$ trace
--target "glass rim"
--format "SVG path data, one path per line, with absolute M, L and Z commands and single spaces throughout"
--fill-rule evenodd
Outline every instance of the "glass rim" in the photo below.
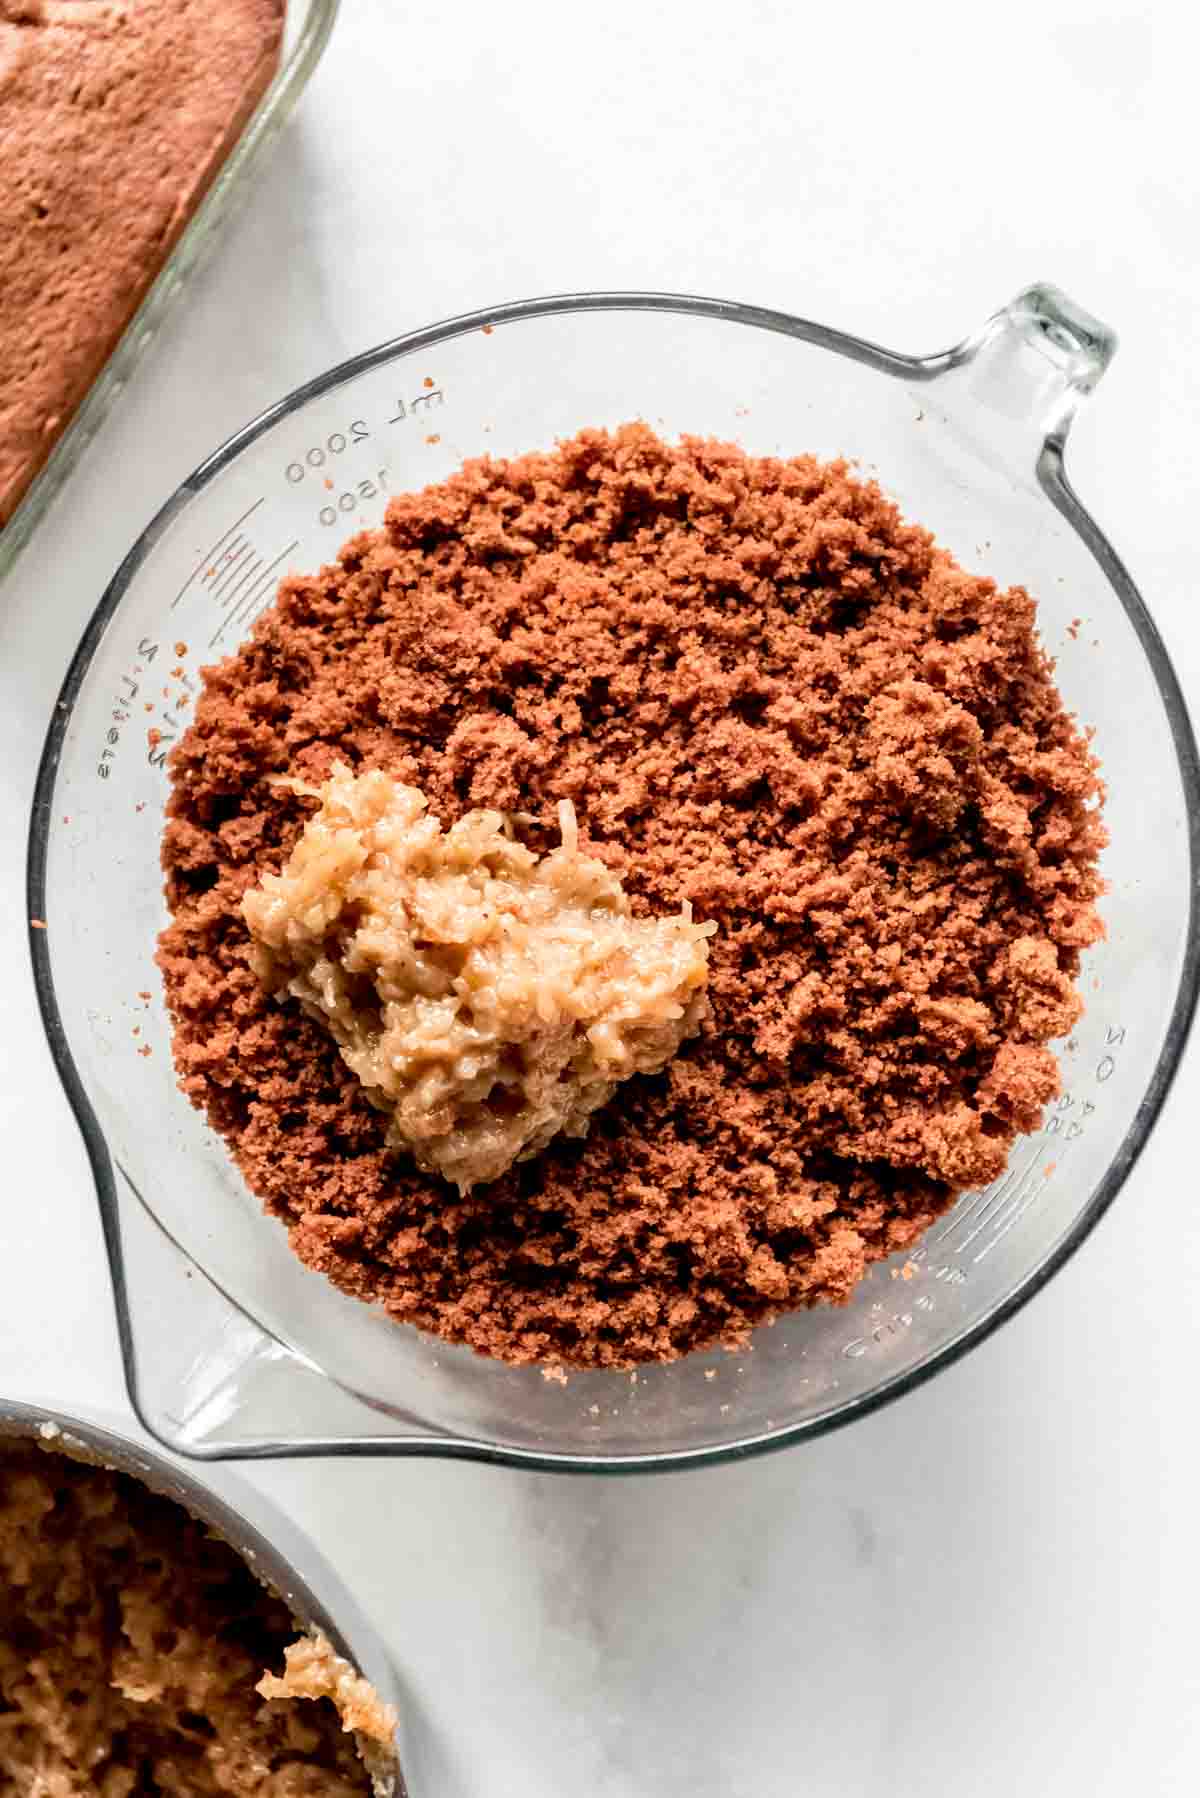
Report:
M 891 1403 L 951 1366 L 1020 1311 L 1068 1262 L 1115 1200 L 1140 1157 L 1178 1070 L 1200 995 L 1200 758 L 1184 696 L 1165 644 L 1131 576 L 1068 480 L 1064 455 L 1070 412 L 1043 432 L 1035 468 L 1039 488 L 1095 558 L 1129 620 L 1151 670 L 1168 721 L 1184 799 L 1191 874 L 1183 964 L 1163 1042 L 1136 1114 L 1097 1186 L 1062 1237 L 1005 1298 L 919 1364 L 883 1379 L 870 1391 L 797 1423 L 695 1448 L 608 1455 L 525 1448 L 456 1434 L 356 1435 L 278 1441 L 258 1439 L 173 1450 L 200 1461 L 350 1455 L 419 1456 L 469 1460 L 530 1470 L 620 1474 L 720 1464 L 814 1439 Z M 477 330 L 563 315 L 623 311 L 696 317 L 753 328 L 805 341 L 905 381 L 927 382 L 968 360 L 988 332 L 988 325 L 945 351 L 923 356 L 905 354 L 784 311 L 697 295 L 644 289 L 551 294 L 474 310 L 392 338 L 317 375 L 259 413 L 200 464 L 157 511 L 120 564 L 89 620 L 56 699 L 38 768 L 28 839 L 26 891 L 29 920 L 45 917 L 47 861 L 57 772 L 74 705 L 98 645 L 136 573 L 164 530 L 216 476 L 276 423 L 374 367 Z M 28 927 L 36 996 L 52 1056 L 81 1133 L 97 1190 L 117 1312 L 118 1332 L 130 1398 L 140 1421 L 156 1434 L 140 1403 L 137 1354 L 129 1311 L 115 1171 L 107 1143 L 72 1055 L 58 1006 L 46 930 Z M 174 1245 L 239 1314 L 294 1355 L 295 1349 L 225 1290 L 179 1243 Z M 1021 298 L 1056 290 L 1032 287 Z

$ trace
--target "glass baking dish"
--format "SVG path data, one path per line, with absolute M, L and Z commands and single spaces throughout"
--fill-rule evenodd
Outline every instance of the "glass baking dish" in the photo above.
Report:
M 137 363 L 183 291 L 186 282 L 245 191 L 251 174 L 259 167 L 264 153 L 277 137 L 314 70 L 332 31 L 340 0 L 286 0 L 280 64 L 271 85 L 211 183 L 200 204 L 126 328 L 115 349 L 42 468 L 0 534 L 0 581 L 11 567 L 134 371 Z
M 900 1394 L 984 1337 L 1046 1281 L 1091 1229 L 1128 1177 L 1176 1069 L 1198 992 L 1196 844 L 1200 837 L 1200 772 L 1186 709 L 1158 634 L 1124 567 L 1067 482 L 1063 452 L 1071 420 L 1114 353 L 1113 334 L 1051 287 L 1031 287 L 948 352 L 903 356 L 793 316 L 703 298 L 639 293 L 550 297 L 461 317 L 362 354 L 283 400 L 216 452 L 171 498 L 131 550 L 97 609 L 65 682 L 47 740 L 32 820 L 29 895 L 35 975 L 50 1042 L 88 1144 L 99 1190 L 131 1396 L 150 1429 L 174 1447 L 197 1457 L 353 1452 L 458 1454 L 543 1467 L 640 1470 L 722 1458 L 803 1439 Z M 517 453 L 638 414 L 663 432 L 737 437 L 751 453 L 846 455 L 875 471 L 908 517 L 927 525 L 965 565 L 1032 591 L 1065 700 L 1093 727 L 1108 784 L 1107 939 L 1088 954 L 1082 976 L 1087 1013 L 1060 1051 L 1065 1091 L 992 1188 L 966 1195 L 911 1254 L 875 1268 L 846 1307 L 796 1312 L 757 1332 L 751 1352 L 701 1354 L 635 1374 L 572 1373 L 565 1386 L 422 1335 L 343 1295 L 303 1266 L 243 1183 L 223 1144 L 177 1091 L 154 951 L 164 912 L 158 859 L 169 748 L 183 716 L 159 697 L 172 663 L 186 658 L 188 679 L 247 635 L 287 569 L 316 570 L 357 525 L 381 520 L 387 496 L 444 477 L 468 455 Z

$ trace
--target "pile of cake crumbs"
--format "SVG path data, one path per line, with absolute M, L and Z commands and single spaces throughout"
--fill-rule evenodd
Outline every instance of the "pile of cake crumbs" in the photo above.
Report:
M 159 947 L 181 1086 L 225 1137 L 246 1178 L 309 1266 L 398 1319 L 513 1361 L 627 1367 L 720 1341 L 733 1347 L 781 1310 L 846 1299 L 872 1262 L 912 1244 L 962 1190 L 990 1181 L 1060 1087 L 1050 1043 L 1074 1025 L 1080 953 L 1100 937 L 1101 784 L 1086 734 L 1062 707 L 1028 593 L 970 574 L 845 463 L 751 457 L 734 445 L 688 438 L 673 446 L 634 423 L 509 461 L 473 460 L 443 483 L 391 500 L 383 529 L 359 534 L 319 574 L 290 576 L 242 649 L 206 673 L 194 721 L 173 754 L 163 857 L 171 919 Z M 709 944 L 707 1017 L 662 1073 L 626 1080 L 580 1141 L 558 1136 L 534 1159 L 465 1194 L 387 1147 L 385 1123 L 318 1020 L 273 997 L 255 973 L 242 898 L 291 854 L 314 803 L 278 777 L 319 786 L 338 762 L 418 787 L 446 826 L 474 807 L 511 813 L 534 854 L 554 848 L 561 802 L 574 805 L 581 849 L 611 869 L 641 917 L 690 910 L 718 927 Z

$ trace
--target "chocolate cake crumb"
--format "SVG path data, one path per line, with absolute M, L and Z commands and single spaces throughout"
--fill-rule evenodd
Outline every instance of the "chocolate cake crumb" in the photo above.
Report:
M 1062 707 L 1028 593 L 968 573 L 845 463 L 751 458 L 735 446 L 690 438 L 670 447 L 638 423 L 507 462 L 481 458 L 421 492 L 393 498 L 382 530 L 358 533 L 319 574 L 289 576 L 240 651 L 206 673 L 194 721 L 174 751 L 163 857 L 172 920 L 159 944 L 182 1088 L 226 1138 L 245 1176 L 308 1265 L 397 1318 L 514 1362 L 628 1367 L 720 1341 L 733 1346 L 784 1309 L 847 1299 L 871 1262 L 911 1245 L 963 1189 L 990 1181 L 1060 1087 L 1050 1043 L 1076 1022 L 1079 953 L 1099 937 L 1100 780 L 1088 739 Z M 720 927 L 711 943 L 708 1021 L 660 1076 L 630 1079 L 580 1143 L 557 1138 L 536 1159 L 465 1195 L 385 1149 L 385 1127 L 320 1024 L 268 997 L 253 973 L 241 898 L 291 853 L 311 804 L 272 777 L 323 783 L 336 759 L 420 787 L 447 825 L 473 806 L 511 810 L 538 854 L 554 845 L 557 803 L 574 803 L 582 847 L 614 870 L 642 916 L 690 904 Z

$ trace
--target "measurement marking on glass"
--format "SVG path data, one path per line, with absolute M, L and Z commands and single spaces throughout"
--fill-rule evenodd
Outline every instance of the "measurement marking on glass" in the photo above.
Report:
M 274 584 L 270 583 L 265 590 L 260 589 L 258 599 L 245 614 L 240 622 L 244 632 L 248 632 L 252 626 L 273 601 L 275 596 Z
M 252 557 L 251 561 L 245 564 L 235 583 L 221 601 L 222 607 L 227 610 L 232 606 L 247 582 L 252 581 L 263 566 L 262 557 Z
M 222 569 L 212 588 L 212 597 L 223 604 L 223 596 L 238 575 L 254 557 L 254 548 L 248 541 L 242 540 L 242 545 Z
M 949 1217 L 933 1235 L 930 1240 L 941 1241 L 948 1238 L 958 1229 L 964 1226 L 974 1212 L 992 1196 L 996 1190 L 998 1183 L 994 1182 L 969 1195 L 969 1201 L 962 1209 L 954 1208 Z
M 268 566 L 262 567 L 235 606 L 226 612 L 209 641 L 209 647 L 213 648 L 219 643 L 229 629 L 252 621 L 256 601 L 261 599 L 265 604 L 269 598 L 272 582 L 271 577 L 279 566 L 298 546 L 300 540 L 296 539 L 286 546 Z
M 991 1238 L 974 1257 L 974 1263 L 980 1262 L 1032 1207 L 1047 1189 L 1048 1179 L 1044 1170 L 1035 1165 L 1030 1171 L 1030 1177 L 1024 1184 L 1006 1216 L 999 1224 Z
M 228 624 L 245 624 L 252 621 L 273 597 L 273 583 L 271 576 L 280 563 L 298 547 L 299 539 L 294 541 L 270 564 L 256 578 L 228 619 Z
M 990 1205 L 992 1201 L 1000 1197 L 1004 1190 L 1016 1176 L 1017 1170 L 1011 1166 L 1004 1175 L 975 1194 L 968 1205 L 960 1212 L 955 1213 L 934 1240 L 945 1241 L 958 1230 L 965 1227 L 982 1208 Z
M 249 546 L 243 534 L 239 532 L 212 561 L 206 568 L 198 583 L 200 587 L 211 591 L 214 585 L 222 579 L 230 564 L 231 559 L 235 559 Z
M 210 588 L 221 578 L 229 564 L 231 558 L 235 558 L 247 545 L 247 538 L 240 531 L 226 546 L 201 577 L 200 585 Z
M 248 632 L 256 621 L 274 600 L 274 590 L 269 587 L 260 597 L 258 601 L 242 620 L 243 629 Z
M 984 1191 L 981 1202 L 977 1202 L 960 1221 L 963 1227 L 974 1223 L 974 1228 L 954 1244 L 955 1253 L 959 1253 L 972 1242 L 994 1211 L 1001 1206 L 1014 1183 L 1019 1180 L 1023 1172 L 1023 1165 L 1014 1161 L 1000 1179 Z
M 212 547 L 200 560 L 171 603 L 171 610 L 176 608 L 195 579 L 210 567 L 215 566 L 215 562 L 229 539 L 264 502 L 265 495 L 258 498 L 250 507 L 223 532 Z
M 1036 1154 L 1033 1159 L 1013 1168 L 989 1204 L 978 1215 L 970 1232 L 956 1243 L 955 1252 L 961 1255 L 981 1233 L 1003 1212 L 1004 1208 L 1023 1187 L 1026 1178 L 1038 1158 Z

